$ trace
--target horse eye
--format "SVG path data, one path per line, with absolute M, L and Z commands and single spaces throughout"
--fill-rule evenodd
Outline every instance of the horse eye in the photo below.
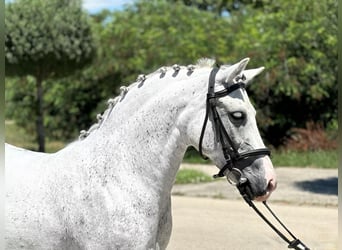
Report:
M 239 111 L 234 112 L 230 113 L 231 117 L 235 119 L 236 120 L 240 120 L 244 119 L 244 113 Z

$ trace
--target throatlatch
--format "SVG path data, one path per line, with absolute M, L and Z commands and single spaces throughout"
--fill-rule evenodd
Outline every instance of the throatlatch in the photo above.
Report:
M 203 139 L 210 113 L 212 115 L 213 123 L 216 136 L 217 139 L 221 144 L 226 163 L 214 177 L 215 178 L 226 176 L 229 182 L 237 187 L 241 195 L 248 204 L 283 240 L 289 244 L 288 247 L 297 250 L 310 250 L 308 247 L 292 234 L 289 230 L 280 220 L 270 208 L 265 200 L 263 204 L 271 214 L 278 222 L 291 236 L 294 240 L 290 240 L 271 223 L 257 208 L 252 201 L 253 195 L 247 178 L 243 176 L 242 170 L 245 166 L 241 162 L 250 157 L 259 157 L 267 155 L 270 155 L 270 150 L 266 148 L 256 149 L 240 153 L 238 151 L 227 132 L 220 117 L 216 108 L 216 99 L 227 96 L 234 91 L 240 88 L 245 88 L 246 84 L 244 82 L 245 79 L 243 75 L 237 79 L 237 82 L 223 90 L 216 93 L 214 89 L 215 83 L 215 77 L 220 68 L 216 67 L 211 70 L 209 80 L 206 104 L 206 112 L 199 142 L 199 152 L 204 159 L 209 159 L 203 154 L 202 147 Z M 240 168 L 237 166 L 239 162 Z

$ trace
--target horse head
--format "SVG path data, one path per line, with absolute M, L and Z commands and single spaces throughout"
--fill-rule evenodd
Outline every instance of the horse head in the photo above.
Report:
M 264 68 L 262 67 L 256 69 L 244 70 L 249 60 L 250 59 L 246 58 L 235 64 L 230 66 L 226 65 L 219 67 L 213 67 L 206 85 L 208 86 L 202 94 L 201 103 L 198 103 L 200 99 L 194 99 L 194 106 L 197 105 L 197 116 L 195 116 L 190 124 L 189 128 L 192 145 L 199 150 L 201 154 L 206 156 L 211 159 L 220 170 L 218 177 L 226 176 L 229 182 L 238 186 L 239 189 L 248 194 L 249 198 L 261 201 L 265 201 L 276 188 L 276 176 L 269 156 L 270 152 L 265 146 L 259 132 L 256 121 L 256 111 L 250 101 L 245 88 L 255 76 L 262 72 Z M 205 99 L 202 95 L 206 94 Z

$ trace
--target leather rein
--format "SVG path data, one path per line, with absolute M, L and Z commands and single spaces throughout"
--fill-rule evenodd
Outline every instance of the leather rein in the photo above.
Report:
M 243 76 L 235 78 L 237 82 L 233 84 L 221 91 L 215 92 L 215 79 L 216 75 L 219 70 L 219 67 L 214 67 L 211 72 L 209 78 L 208 90 L 206 102 L 206 112 L 199 141 L 199 153 L 204 159 L 208 159 L 203 153 L 202 143 L 210 114 L 213 122 L 216 140 L 221 143 L 223 153 L 226 163 L 213 177 L 216 178 L 227 176 L 227 180 L 233 185 L 235 185 L 246 202 L 283 240 L 289 244 L 288 247 L 297 250 L 311 250 L 291 233 L 288 228 L 284 225 L 264 200 L 263 204 L 271 214 L 293 239 L 294 240 L 290 240 L 267 219 L 258 209 L 253 202 L 253 195 L 247 178 L 243 176 L 242 169 L 248 166 L 244 166 L 243 161 L 248 158 L 252 157 L 256 158 L 268 155 L 270 156 L 270 150 L 266 148 L 255 149 L 240 153 L 227 132 L 216 108 L 216 100 L 226 96 L 238 89 L 247 87 L 244 81 L 246 77 Z M 237 165 L 239 164 L 240 168 Z

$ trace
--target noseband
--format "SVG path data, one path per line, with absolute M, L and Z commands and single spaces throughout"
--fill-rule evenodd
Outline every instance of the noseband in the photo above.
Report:
M 209 159 L 203 155 L 202 147 L 203 139 L 210 113 L 212 116 L 215 133 L 217 141 L 221 143 L 223 153 L 226 163 L 214 177 L 215 178 L 222 177 L 226 175 L 229 182 L 237 187 L 240 193 L 246 202 L 283 240 L 289 244 L 288 247 L 297 250 L 310 250 L 307 246 L 292 234 L 288 228 L 284 225 L 267 204 L 265 200 L 263 203 L 267 209 L 277 221 L 291 236 L 293 240 L 289 239 L 268 220 L 258 209 L 253 202 L 253 195 L 247 178 L 244 177 L 242 173 L 242 169 L 250 165 L 242 162 L 246 159 L 252 157 L 256 158 L 261 156 L 270 155 L 270 150 L 266 148 L 255 149 L 240 153 L 238 151 L 226 130 L 216 108 L 216 101 L 217 99 L 228 95 L 238 89 L 245 88 L 246 84 L 244 83 L 245 77 L 243 76 L 235 79 L 237 82 L 221 91 L 215 92 L 214 85 L 215 87 L 215 77 L 220 68 L 216 67 L 210 72 L 206 105 L 206 112 L 199 142 L 199 152 L 204 159 Z
M 237 79 L 237 82 L 221 91 L 215 93 L 215 77 L 220 68 L 216 67 L 210 73 L 206 103 L 206 112 L 199 142 L 199 152 L 204 159 L 209 159 L 203 155 L 202 147 L 204 134 L 206 129 L 210 113 L 214 121 L 213 122 L 217 141 L 221 143 L 223 153 L 226 163 L 214 177 L 215 178 L 222 177 L 226 175 L 229 182 L 234 185 L 245 183 L 247 180 L 243 175 L 241 170 L 248 165 L 241 163 L 246 159 L 250 157 L 259 157 L 267 155 L 270 155 L 270 150 L 266 148 L 255 149 L 240 153 L 234 144 L 231 138 L 224 127 L 222 120 L 216 108 L 217 99 L 224 97 L 238 89 L 245 88 L 246 84 L 244 83 L 245 77 L 243 76 Z M 237 167 L 238 164 L 241 168 Z

